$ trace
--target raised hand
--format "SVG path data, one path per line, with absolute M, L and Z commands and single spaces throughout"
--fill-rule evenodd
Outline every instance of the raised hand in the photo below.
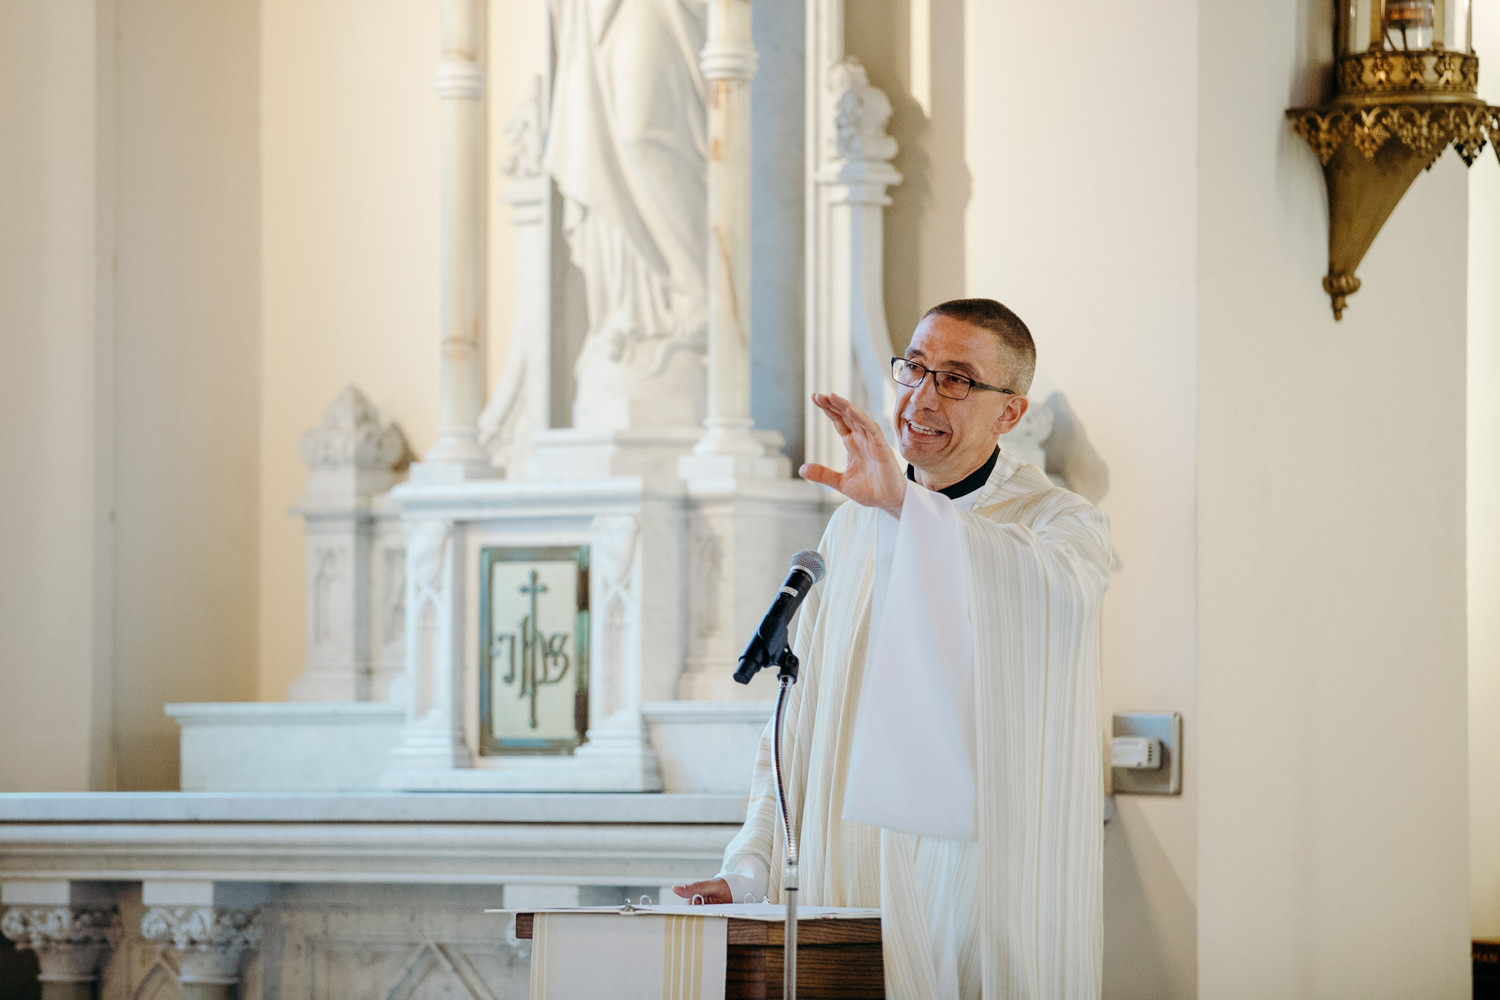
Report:
M 847 400 L 835 394 L 813 393 L 812 400 L 833 422 L 846 449 L 847 456 L 846 469 L 841 474 L 817 463 L 805 463 L 799 471 L 803 478 L 831 487 L 862 505 L 881 508 L 899 519 L 906 488 L 906 481 L 893 453 L 875 421 Z

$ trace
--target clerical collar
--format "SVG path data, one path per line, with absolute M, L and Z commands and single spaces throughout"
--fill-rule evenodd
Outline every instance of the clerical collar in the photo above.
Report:
M 987 481 L 997 462 L 1001 451 L 997 445 L 990 457 L 982 466 L 960 481 L 937 491 L 950 499 L 958 499 L 981 488 Z M 909 480 L 915 481 L 914 468 L 909 463 L 905 474 Z

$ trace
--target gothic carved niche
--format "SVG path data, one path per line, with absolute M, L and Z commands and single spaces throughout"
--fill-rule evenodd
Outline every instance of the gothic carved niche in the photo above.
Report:
M 833 66 L 829 76 L 829 86 L 834 96 L 834 153 L 839 158 L 851 160 L 890 161 L 899 149 L 896 140 L 885 133 L 892 112 L 891 104 L 884 92 L 869 83 L 867 72 L 857 59 L 850 57 Z
M 408 697 L 412 708 L 420 717 L 432 708 L 437 667 L 442 660 L 440 647 L 447 637 L 443 633 L 443 611 L 447 589 L 445 572 L 450 554 L 453 522 L 444 520 L 414 522 L 408 527 L 405 565 L 407 592 L 406 616 L 412 621 L 414 646 L 407 654 L 415 669 L 410 681 L 414 686 L 399 697 Z
M 412 591 L 411 598 L 419 607 L 427 603 L 441 608 L 445 590 L 444 572 L 447 562 L 452 523 L 445 521 L 425 521 L 412 524 L 408 529 L 405 565 L 405 572 Z
M 387 995 L 390 1000 L 412 1000 L 421 989 L 421 995 L 468 997 L 474 1000 L 492 1000 L 493 995 L 486 985 L 483 977 L 469 956 L 453 945 L 428 942 L 421 945 L 411 957 L 401 976 Z M 430 982 L 434 988 L 424 989 L 424 985 Z
M 590 569 L 591 583 L 603 612 L 602 629 L 594 652 L 599 669 L 592 673 L 591 682 L 602 715 L 606 716 L 619 707 L 623 676 L 630 637 L 630 623 L 636 616 L 636 596 L 633 586 L 633 570 L 639 549 L 640 523 L 636 517 L 629 515 L 601 515 L 594 518 L 590 531 Z
M 631 573 L 638 549 L 640 526 L 637 518 L 630 515 L 602 515 L 594 518 L 590 532 L 591 564 L 604 590 L 603 597 L 619 595 L 628 602 L 632 602 Z
M 301 455 L 308 466 L 319 469 L 348 468 L 383 471 L 397 467 L 411 456 L 404 437 L 396 425 L 383 426 L 378 411 L 358 388 L 349 384 L 326 409 L 320 426 L 303 434 L 300 443 Z
M 707 522 L 700 522 L 694 536 L 692 546 L 692 572 L 690 577 L 695 585 L 692 593 L 693 633 L 702 639 L 716 634 L 720 627 L 720 599 L 723 571 L 723 544 L 721 538 Z
M 385 644 L 399 642 L 403 636 L 405 609 L 405 550 L 393 547 L 382 551 L 383 572 L 382 577 L 383 591 L 380 600 L 380 641 Z
M 312 625 L 311 632 L 317 644 L 327 643 L 334 635 L 333 624 L 335 589 L 342 576 L 342 563 L 345 553 L 341 547 L 317 549 L 313 558 L 315 569 L 312 587 Z

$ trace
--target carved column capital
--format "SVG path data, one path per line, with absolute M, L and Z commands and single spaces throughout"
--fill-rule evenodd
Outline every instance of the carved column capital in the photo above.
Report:
M 232 910 L 209 907 L 151 907 L 142 919 L 142 935 L 165 949 L 170 949 L 178 960 L 180 983 L 233 984 L 239 980 L 239 965 L 244 953 L 257 945 L 260 937 L 259 910 Z
M 850 57 L 832 67 L 828 77 L 828 84 L 833 100 L 833 152 L 838 159 L 873 162 L 890 161 L 898 151 L 897 142 L 885 132 L 892 113 L 890 101 L 884 92 L 870 84 L 867 72 L 857 59 Z
M 86 909 L 64 906 L 23 905 L 9 907 L 0 919 L 0 932 L 20 949 L 36 951 L 41 969 L 40 982 L 92 982 L 104 957 L 119 938 L 118 914 L 112 909 Z

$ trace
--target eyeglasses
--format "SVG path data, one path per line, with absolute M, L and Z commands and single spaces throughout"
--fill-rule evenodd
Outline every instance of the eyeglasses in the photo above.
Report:
M 943 397 L 960 400 L 967 397 L 971 389 L 976 388 L 1013 395 L 1013 390 L 983 383 L 956 372 L 934 370 L 908 359 L 893 357 L 891 361 L 893 379 L 900 385 L 918 388 L 927 375 L 932 374 L 936 392 Z

